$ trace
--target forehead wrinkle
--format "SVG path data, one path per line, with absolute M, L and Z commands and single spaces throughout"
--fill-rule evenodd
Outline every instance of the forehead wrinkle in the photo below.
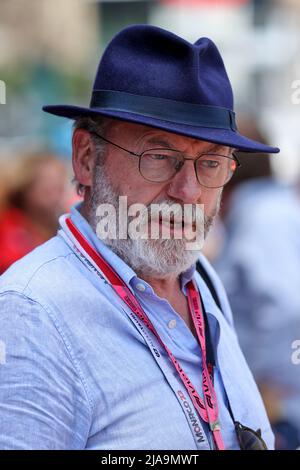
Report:
M 154 136 L 147 141 L 147 145 L 156 145 L 160 147 L 158 148 L 167 148 L 175 150 L 177 150 L 184 153 L 185 151 L 181 149 L 179 149 L 168 141 L 167 139 L 159 136 Z M 208 143 L 209 147 L 198 152 L 196 155 L 208 152 L 212 152 L 214 151 L 217 153 L 219 150 L 222 154 L 224 151 L 225 148 L 226 150 L 225 154 L 226 153 L 227 155 L 227 149 L 229 148 L 219 144 L 207 142 L 208 141 L 203 141 L 203 143 Z M 196 140 L 193 142 L 198 143 L 201 141 Z
M 147 146 L 148 144 L 152 145 L 156 145 L 162 148 L 166 147 L 167 148 L 176 150 L 176 148 L 174 148 L 174 145 L 170 144 L 167 139 L 158 136 L 156 137 L 154 136 L 147 141 Z
M 226 153 L 229 147 L 219 144 L 212 144 L 212 146 L 208 149 L 206 150 L 209 152 L 214 151 L 219 152 L 217 151 L 224 152 L 224 149 L 226 149 Z
M 161 132 L 153 129 L 149 129 L 148 131 L 143 133 L 140 137 L 136 139 L 137 147 L 143 146 L 144 150 L 157 148 L 159 149 L 163 148 L 176 150 L 188 156 L 192 156 L 196 157 L 204 153 L 212 152 L 217 153 L 229 155 L 233 149 L 225 145 L 198 139 L 174 133 L 175 134 L 168 133 L 163 131 Z M 193 146 L 199 144 L 206 145 L 207 147 L 201 150 L 194 152 L 187 152 L 186 150 L 189 145 Z M 183 138 L 185 141 L 185 149 L 179 147 L 183 143 L 174 142 L 174 136 L 177 137 Z

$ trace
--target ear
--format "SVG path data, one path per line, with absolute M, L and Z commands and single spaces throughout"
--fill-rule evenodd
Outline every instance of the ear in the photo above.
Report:
M 95 156 L 95 148 L 90 134 L 88 131 L 79 128 L 74 131 L 72 141 L 72 161 L 74 173 L 76 180 L 83 185 L 87 187 L 91 186 L 92 182 L 94 162 Z

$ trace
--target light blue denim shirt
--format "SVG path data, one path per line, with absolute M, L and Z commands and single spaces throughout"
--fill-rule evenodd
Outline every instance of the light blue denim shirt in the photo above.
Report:
M 197 439 L 192 431 L 194 417 L 198 415 L 187 397 L 189 417 L 185 414 L 176 394 L 176 388 L 183 389 L 180 379 L 160 345 L 156 345 L 162 356 L 164 367 L 160 367 L 154 359 L 144 338 L 125 312 L 123 304 L 111 287 L 83 264 L 77 252 L 58 235 L 16 263 L 0 278 L 0 338 L 2 349 L 0 364 L 0 449 L 141 449 L 146 450 L 207 449 L 211 448 L 211 438 L 206 425 L 199 419 L 203 438 Z M 238 449 L 232 420 L 228 411 L 224 386 L 236 420 L 254 429 L 260 428 L 269 448 L 273 448 L 273 435 L 257 388 L 239 347 L 232 321 L 231 311 L 223 288 L 215 273 L 204 257 L 200 257 L 221 299 L 223 313 L 218 309 L 205 283 L 193 267 L 181 276 L 182 289 L 185 294 L 185 284 L 193 277 L 198 284 L 207 313 L 217 357 L 215 385 L 220 411 L 220 418 L 226 449 Z M 89 241 L 105 258 L 123 279 L 139 300 L 164 342 L 178 360 L 201 395 L 201 351 L 197 341 L 182 319 L 167 301 L 157 296 L 149 284 L 137 277 L 134 271 L 100 241 L 75 206 L 71 211 L 73 221 Z

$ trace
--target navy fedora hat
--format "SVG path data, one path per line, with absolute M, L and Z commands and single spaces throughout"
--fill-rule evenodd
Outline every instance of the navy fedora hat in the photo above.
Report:
M 236 126 L 232 90 L 221 55 L 213 41 L 207 38 L 200 38 L 193 44 L 166 30 L 150 25 L 132 25 L 120 31 L 111 41 L 104 52 L 97 71 L 89 108 L 70 105 L 44 105 L 43 110 L 52 114 L 73 119 L 83 116 L 104 116 L 150 126 L 170 132 L 232 147 L 247 152 L 277 153 L 280 149 L 262 144 L 239 134 Z

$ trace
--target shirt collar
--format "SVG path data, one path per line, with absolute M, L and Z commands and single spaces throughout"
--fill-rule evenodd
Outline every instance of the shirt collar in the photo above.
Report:
M 183 292 L 185 292 L 187 283 L 193 279 L 196 268 L 196 266 L 194 263 L 192 266 L 182 273 L 180 278 L 181 284 L 181 288 Z
M 100 253 L 110 266 L 114 269 L 127 285 L 129 285 L 133 278 L 137 277 L 133 269 L 129 266 L 116 254 L 98 238 L 96 234 L 86 219 L 82 215 L 80 212 L 80 209 L 82 205 L 82 201 L 72 206 L 70 212 L 72 221 L 94 248 Z

